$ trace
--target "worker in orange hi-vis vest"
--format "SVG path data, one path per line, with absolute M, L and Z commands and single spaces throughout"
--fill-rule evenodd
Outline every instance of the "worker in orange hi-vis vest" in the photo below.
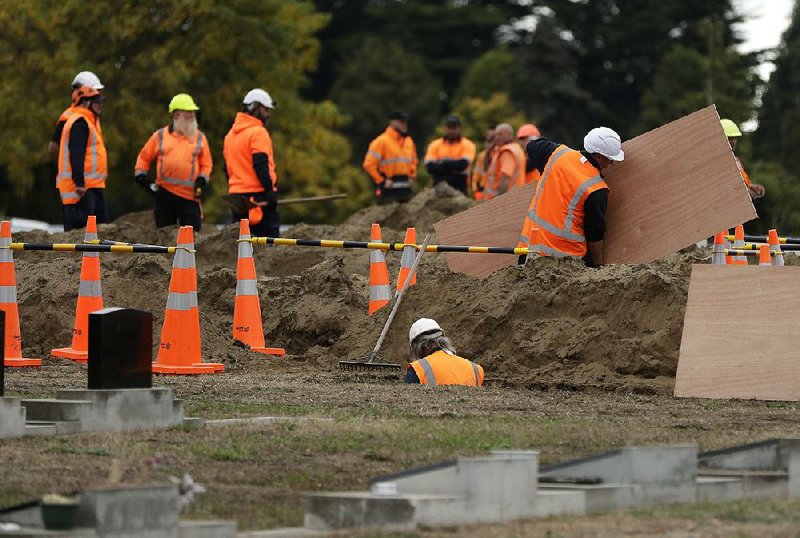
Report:
M 450 341 L 445 335 L 442 329 L 434 319 L 422 318 L 414 322 L 409 331 L 409 339 L 412 361 L 408 366 L 405 382 L 411 384 L 419 384 L 431 386 L 444 385 L 459 385 L 477 387 L 482 385 L 484 380 L 484 370 L 480 365 L 457 355 Z
M 740 158 L 735 153 L 737 147 L 738 139 L 743 135 L 736 123 L 729 119 L 722 119 L 720 122 L 726 135 L 737 162 L 738 167 L 747 186 L 751 199 L 761 199 L 765 194 L 765 189 L 763 185 L 753 183 L 743 166 Z
M 89 71 L 82 71 L 77 74 L 73 80 L 72 85 L 71 105 L 61 113 L 56 123 L 56 127 L 49 143 L 48 150 L 54 161 L 56 160 L 58 156 L 61 137 L 65 123 L 73 113 L 77 102 L 77 94 L 76 90 L 82 86 L 86 86 L 98 90 L 102 90 L 104 86 L 97 75 Z
M 429 145 L 425 155 L 424 162 L 427 172 L 432 175 L 434 186 L 443 181 L 464 194 L 468 194 L 468 174 L 470 166 L 475 159 L 476 147 L 474 143 L 461 134 L 461 120 L 456 115 L 449 115 L 445 121 L 445 136 L 433 140 Z
M 483 201 L 483 193 L 488 176 L 489 166 L 490 166 L 495 148 L 494 139 L 494 128 L 491 128 L 486 131 L 484 148 L 478 155 L 475 160 L 472 170 L 470 180 L 470 190 L 472 198 L 478 201 Z
M 494 139 L 496 146 L 489 168 L 486 184 L 483 191 L 484 199 L 491 199 L 505 193 L 512 188 L 524 181 L 526 160 L 524 151 L 514 139 L 514 130 L 510 124 L 505 123 L 495 126 Z
M 412 197 L 412 185 L 416 178 L 416 172 L 418 161 L 415 144 L 408 132 L 409 115 L 401 111 L 393 111 L 390 116 L 389 124 L 385 130 L 371 142 L 362 164 L 364 170 L 376 184 L 377 203 L 381 205 L 386 203 L 395 202 L 405 203 Z

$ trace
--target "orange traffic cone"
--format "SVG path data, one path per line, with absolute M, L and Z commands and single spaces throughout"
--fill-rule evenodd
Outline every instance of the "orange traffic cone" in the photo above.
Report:
M 772 261 L 772 265 L 777 266 L 784 266 L 784 259 L 780 245 L 780 242 L 777 233 L 776 229 L 771 229 L 768 233 L 768 241 L 769 247 L 772 252 L 773 256 Z
M 70 359 L 80 363 L 86 363 L 88 359 L 88 318 L 90 313 L 103 308 L 103 303 L 101 281 L 100 254 L 96 252 L 84 252 L 82 258 L 80 280 L 73 331 L 72 347 L 60 348 L 51 350 L 51 356 Z M 92 215 L 87 220 L 85 235 L 85 240 L 98 240 L 96 217 Z
M 0 225 L 0 310 L 5 311 L 4 346 L 4 367 L 36 367 L 41 366 L 41 359 L 34 359 L 22 358 L 22 350 L 18 306 L 17 302 L 15 270 L 12 251 L 8 247 L 11 242 L 11 225 L 9 221 L 3 221 Z
M 179 249 L 175 253 L 167 303 L 157 358 L 152 369 L 153 373 L 166 374 L 211 374 L 225 370 L 222 363 L 203 363 L 201 357 L 201 341 L 199 311 L 197 297 L 197 279 L 194 250 L 193 231 L 192 226 L 184 226 L 179 229 L 177 245 Z
M 403 287 L 407 278 L 408 278 L 416 256 L 416 250 L 414 246 L 407 246 L 403 248 L 396 290 L 396 296 Z M 411 227 L 407 229 L 405 236 L 404 244 L 409 245 L 416 245 L 416 232 L 415 228 Z M 416 284 L 416 272 L 410 278 L 409 287 Z
M 761 245 L 759 248 L 759 266 L 772 266 L 770 251 L 768 245 Z
M 388 304 L 391 298 L 391 293 L 388 269 L 384 252 L 380 250 L 370 250 L 369 315 L 371 316 L 381 308 Z M 372 224 L 370 242 L 382 242 L 382 236 L 379 224 Z
M 743 225 L 740 224 L 735 227 L 735 229 L 733 249 L 741 248 L 745 247 Z M 748 265 L 747 258 L 746 256 L 733 256 L 733 265 Z
M 251 243 L 242 240 L 238 244 L 237 281 L 233 320 L 233 340 L 242 342 L 248 346 L 251 351 L 272 355 L 281 356 L 285 355 L 285 350 L 281 348 L 266 348 L 262 324 L 261 309 L 257 286 L 256 273 L 253 255 L 253 247 Z M 239 239 L 251 239 L 251 234 L 248 219 L 241 219 Z
M 725 244 L 725 238 L 726 232 L 720 232 L 715 235 L 713 248 L 712 255 L 712 265 L 726 265 Z

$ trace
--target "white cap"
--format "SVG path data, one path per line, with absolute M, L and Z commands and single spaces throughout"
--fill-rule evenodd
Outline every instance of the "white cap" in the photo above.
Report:
M 441 328 L 435 320 L 427 318 L 421 318 L 413 323 L 409 331 L 409 342 L 413 343 L 416 338 L 424 334 L 436 332 L 436 331 L 443 332 Z
M 597 153 L 615 161 L 624 161 L 624 153 L 621 147 L 621 140 L 619 135 L 612 129 L 605 127 L 597 127 L 588 132 L 584 139 L 584 149 L 591 153 Z
M 72 85 L 73 87 L 80 86 L 87 86 L 97 90 L 103 89 L 104 87 L 99 78 L 99 77 L 92 72 L 88 71 L 82 71 L 77 74 L 73 80 Z
M 258 88 L 249 91 L 243 99 L 243 104 L 248 105 L 255 103 L 260 104 L 267 108 L 274 109 L 275 107 L 275 103 L 269 94 L 263 89 Z

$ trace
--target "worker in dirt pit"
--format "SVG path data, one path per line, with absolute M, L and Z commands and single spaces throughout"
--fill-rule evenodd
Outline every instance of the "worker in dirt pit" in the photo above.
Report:
M 743 134 L 735 123 L 729 119 L 722 119 L 720 122 L 726 135 L 737 162 L 738 167 L 747 186 L 751 199 L 757 199 L 762 198 L 765 194 L 765 186 L 758 184 L 753 184 L 748 174 L 743 167 L 741 160 L 735 153 L 737 146 L 738 140 Z
M 588 266 L 599 266 L 603 264 L 603 240 L 605 232 L 605 217 L 608 201 L 608 187 L 602 177 L 602 171 L 624 158 L 619 135 L 609 127 L 598 127 L 590 131 L 584 138 L 584 150 L 577 151 L 543 138 L 530 141 L 526 147 L 527 155 L 542 175 L 525 218 L 518 246 L 529 249 L 539 255 L 565 257 L 584 257 Z
M 448 115 L 445 121 L 445 133 L 443 137 L 436 139 L 429 144 L 424 159 L 426 169 L 433 179 L 434 185 L 444 181 L 467 196 L 468 186 L 467 177 L 470 166 L 475 159 L 476 147 L 474 143 L 461 134 L 461 120 L 456 115 Z
M 89 216 L 94 215 L 98 224 L 110 222 L 105 197 L 107 173 L 107 155 L 100 122 L 105 97 L 96 89 L 90 86 L 81 86 L 73 92 L 75 105 L 71 114 L 64 124 L 59 143 L 58 168 L 56 183 L 63 207 L 64 230 L 68 231 L 85 227 Z
M 484 379 L 484 370 L 480 365 L 456 355 L 451 343 L 435 320 L 427 318 L 421 318 L 414 322 L 409 331 L 409 338 L 412 362 L 408 366 L 405 382 L 412 384 L 416 383 L 430 386 L 447 385 L 482 386 Z
M 183 93 L 173 97 L 167 108 L 172 117 L 170 124 L 155 131 L 139 153 L 135 166 L 134 179 L 146 191 L 155 195 L 155 205 L 154 214 L 156 227 L 160 228 L 176 224 L 192 226 L 196 232 L 201 229 L 202 215 L 201 203 L 212 169 L 213 164 L 207 137 L 198 129 L 196 113 L 199 109 L 190 95 Z M 148 180 L 147 173 L 154 158 L 156 159 L 156 178 L 154 183 Z
M 486 183 L 483 193 L 483 199 L 490 199 L 503 194 L 524 180 L 526 159 L 524 151 L 516 142 L 514 138 L 514 130 L 510 124 L 504 123 L 496 126 L 494 135 L 495 149 L 490 164 Z
M 477 155 L 472 171 L 470 181 L 470 188 L 472 197 L 477 201 L 483 201 L 483 193 L 488 176 L 488 172 L 495 148 L 494 139 L 494 128 L 491 128 L 486 131 L 484 149 Z
M 517 130 L 516 137 L 517 142 L 524 151 L 528 142 L 541 137 L 541 133 L 536 125 L 528 123 L 523 125 Z M 521 179 L 516 186 L 520 187 L 534 182 L 538 181 L 540 177 L 539 171 L 535 167 L 530 159 L 526 158 L 525 174 Z
M 272 110 L 276 109 L 276 103 L 264 89 L 253 89 L 247 93 L 242 102 L 242 111 L 237 113 L 233 126 L 225 137 L 223 150 L 230 194 L 245 196 L 254 206 L 246 211 L 232 210 L 233 222 L 249 217 L 251 233 L 256 236 L 279 237 L 280 220 L 277 205 L 277 179 L 272 140 L 266 127 Z
M 82 86 L 87 86 L 99 91 L 105 88 L 97 75 L 89 71 L 82 71 L 77 74 L 73 80 L 72 87 L 71 105 L 62 112 L 57 121 L 55 129 L 48 146 L 48 151 L 55 162 L 59 153 L 61 135 L 66 122 L 72 114 L 77 104 L 76 94 L 76 90 Z
M 376 184 L 376 193 L 378 205 L 394 202 L 404 203 L 411 199 L 412 191 L 412 185 L 416 178 L 416 172 L 418 161 L 415 144 L 408 132 L 409 115 L 401 111 L 393 111 L 390 116 L 389 124 L 383 133 L 374 139 L 370 144 L 363 161 L 362 167 Z

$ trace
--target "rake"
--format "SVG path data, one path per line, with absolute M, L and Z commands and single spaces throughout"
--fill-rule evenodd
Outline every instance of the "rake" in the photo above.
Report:
M 376 344 L 374 348 L 370 354 L 353 361 L 339 361 L 339 366 L 341 370 L 376 372 L 402 372 L 402 364 L 384 362 L 378 355 L 380 349 L 399 308 L 400 304 L 414 274 L 429 243 L 431 236 L 427 235 L 420 250 L 416 256 L 408 276 L 405 281 L 397 297 L 387 320 Z

